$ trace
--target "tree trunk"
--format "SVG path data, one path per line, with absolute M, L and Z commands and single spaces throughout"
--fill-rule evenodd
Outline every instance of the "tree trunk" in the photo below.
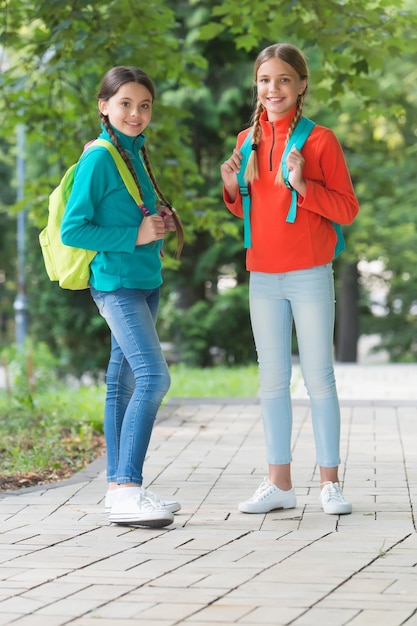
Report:
M 351 264 L 341 263 L 339 271 L 339 278 L 337 282 L 338 290 L 336 314 L 336 343 L 335 352 L 336 360 L 340 362 L 357 362 L 357 347 L 359 335 L 359 285 L 358 280 L 359 276 L 356 264 Z

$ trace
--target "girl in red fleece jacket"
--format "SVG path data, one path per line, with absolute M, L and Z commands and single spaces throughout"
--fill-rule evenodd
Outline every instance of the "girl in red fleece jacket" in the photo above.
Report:
M 332 222 L 349 225 L 357 215 L 359 208 L 343 153 L 337 138 L 331 130 L 318 125 L 314 127 L 301 152 L 295 148 L 290 151 L 286 162 L 291 187 L 297 192 L 297 213 L 294 223 L 285 221 L 291 202 L 291 190 L 285 186 L 281 171 L 281 158 L 287 142 L 302 115 L 304 100 L 308 85 L 308 69 L 303 53 L 292 45 L 284 43 L 269 46 L 258 55 L 254 70 L 257 101 L 253 117 L 253 144 L 245 175 L 250 185 L 251 205 L 250 224 L 252 245 L 247 251 L 247 268 L 250 272 L 249 293 L 250 314 L 260 371 L 260 391 L 269 474 L 249 500 L 239 504 L 239 510 L 246 513 L 265 513 L 274 509 L 296 507 L 296 499 L 291 479 L 291 447 L 292 413 L 290 392 L 291 372 L 291 333 L 294 320 L 304 381 L 310 398 L 317 461 L 321 480 L 320 505 L 327 514 L 345 514 L 352 512 L 352 506 L 344 497 L 339 486 L 338 469 L 340 462 L 340 413 L 333 368 L 334 286 L 332 265 L 337 237 Z M 243 217 L 242 201 L 236 175 L 239 170 L 242 156 L 239 149 L 250 129 L 239 133 L 233 155 L 221 165 L 225 204 L 235 216 Z

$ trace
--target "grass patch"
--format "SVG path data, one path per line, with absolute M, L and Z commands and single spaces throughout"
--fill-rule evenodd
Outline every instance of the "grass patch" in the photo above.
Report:
M 33 390 L 25 389 L 22 382 L 8 393 L 0 389 L 0 491 L 4 491 L 63 479 L 84 468 L 104 451 L 103 416 L 105 385 L 73 388 L 54 381 L 49 389 L 46 385 L 40 385 Z M 164 402 L 176 397 L 199 397 L 203 398 L 224 397 L 256 397 L 258 393 L 258 370 L 256 365 L 245 367 L 219 367 L 206 369 L 190 368 L 180 365 L 170 367 L 172 383 Z
M 204 398 L 223 397 L 257 397 L 259 388 L 258 373 L 258 365 L 254 365 L 243 367 L 188 368 L 182 365 L 174 365 L 170 367 L 171 377 L 171 387 L 167 395 L 166 399 L 177 397 L 200 397 Z
M 104 443 L 102 418 L 104 390 L 97 388 L 83 388 L 76 391 L 63 386 L 50 391 L 17 396 L 1 392 L 0 397 L 0 490 L 10 483 L 10 477 L 17 476 L 16 481 L 35 483 L 68 476 L 83 468 L 103 450 Z

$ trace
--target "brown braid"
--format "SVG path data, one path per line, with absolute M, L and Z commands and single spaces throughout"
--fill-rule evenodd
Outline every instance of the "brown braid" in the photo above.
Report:
M 247 182 L 251 182 L 259 177 L 258 161 L 257 156 L 257 149 L 252 149 L 245 171 L 244 177 Z M 257 107 L 253 116 L 253 125 L 252 146 L 258 146 L 260 142 L 262 131 L 261 126 L 259 120 L 264 108 L 262 104 L 258 101 Z
M 107 116 L 100 112 L 100 102 L 106 102 L 115 95 L 121 86 L 130 82 L 134 82 L 145 87 L 149 91 L 153 104 L 155 96 L 155 91 L 153 83 L 149 76 L 141 69 L 131 66 L 118 66 L 109 70 L 102 79 L 97 97 L 99 105 L 99 116 L 113 143 L 123 159 L 132 175 L 141 197 L 143 196 L 138 177 L 128 154 L 121 145 L 111 125 Z M 145 166 L 159 200 L 172 211 L 173 219 L 175 223 L 177 235 L 177 245 L 176 258 L 179 258 L 181 253 L 184 242 L 184 233 L 182 225 L 178 215 L 174 208 L 170 204 L 160 189 L 151 167 L 146 149 L 143 145 L 141 152 Z
M 121 145 L 111 125 L 107 116 L 99 112 L 99 115 L 102 122 L 111 139 L 112 143 L 114 144 L 124 161 L 130 172 L 131 173 L 139 192 L 140 197 L 143 198 L 143 195 L 138 178 L 130 159 L 124 149 Z
M 160 203 L 168 208 L 172 211 L 174 221 L 176 226 L 177 240 L 177 247 L 175 257 L 179 260 L 184 243 L 184 230 L 180 219 L 176 211 L 163 193 L 159 186 L 152 169 L 147 149 L 143 144 L 141 151 L 147 172 L 151 180 L 159 199 Z
M 305 92 L 299 96 L 297 100 L 297 109 L 287 134 L 284 147 L 284 151 L 293 132 L 302 115 L 305 93 Z M 275 183 L 282 186 L 285 186 L 285 184 L 282 172 L 282 167 L 281 162 L 275 179 Z

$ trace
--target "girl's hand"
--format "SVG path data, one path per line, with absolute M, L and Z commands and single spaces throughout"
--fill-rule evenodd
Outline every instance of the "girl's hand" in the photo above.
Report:
M 231 202 L 235 200 L 238 190 L 238 183 L 236 175 L 240 170 L 240 168 L 242 157 L 240 150 L 235 148 L 230 158 L 228 159 L 221 165 L 220 170 L 225 189 Z
M 288 180 L 291 185 L 301 196 L 305 196 L 306 187 L 306 183 L 305 179 L 303 175 L 303 170 L 305 162 L 304 158 L 299 150 L 293 147 L 290 151 L 287 157 L 286 163 L 289 173 Z
M 163 218 L 166 230 L 172 232 L 176 231 L 176 225 L 175 221 L 173 217 L 173 210 L 172 210 L 167 207 L 163 206 L 159 206 L 158 209 L 159 215 Z
M 144 217 L 138 231 L 136 243 L 137 246 L 147 244 L 157 240 L 164 239 L 166 231 L 165 221 L 163 217 L 159 215 L 150 215 Z

